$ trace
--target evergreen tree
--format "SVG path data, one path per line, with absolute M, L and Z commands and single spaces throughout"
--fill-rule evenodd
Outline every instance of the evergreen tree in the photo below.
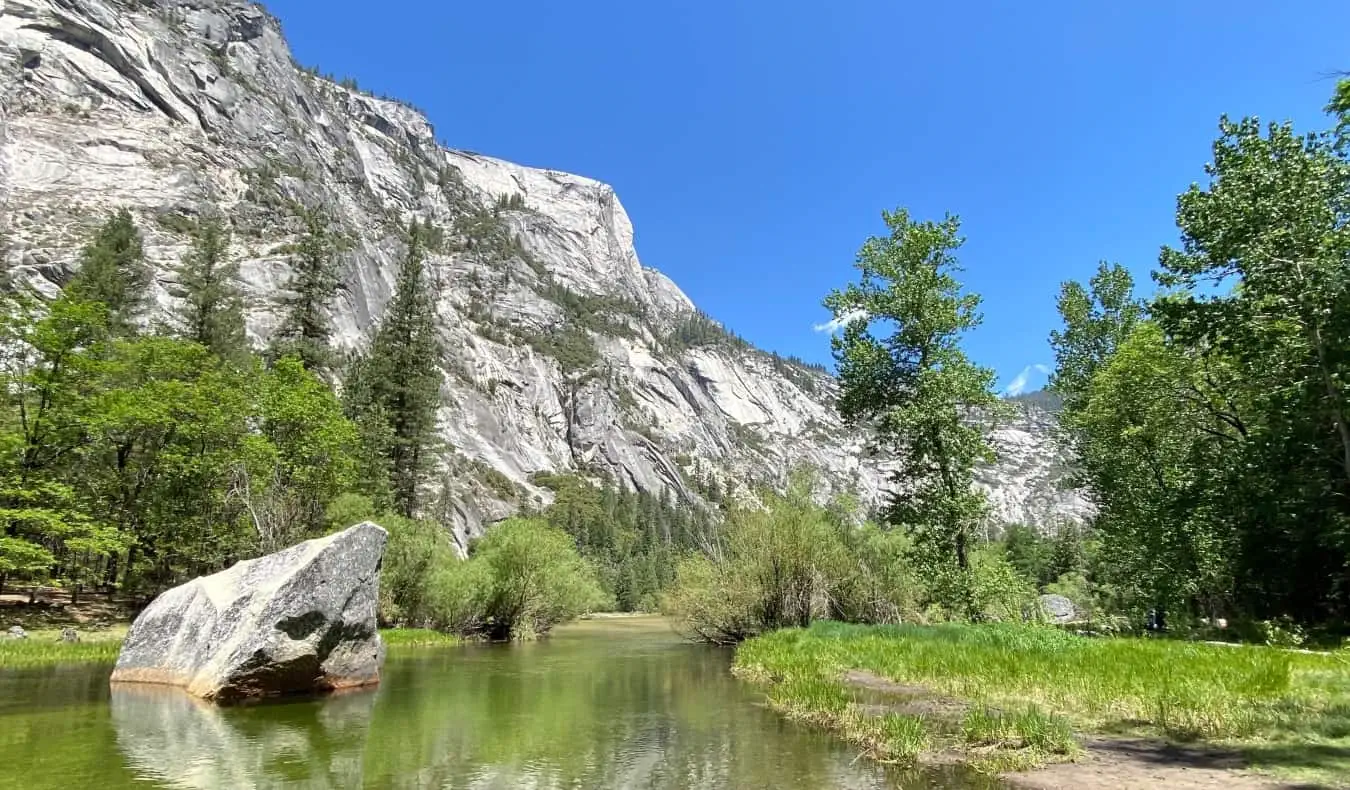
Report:
M 442 379 L 438 364 L 441 356 L 435 318 L 434 288 L 425 263 L 427 228 L 414 220 L 408 231 L 408 247 L 397 276 L 394 296 L 366 355 L 353 366 L 347 412 L 363 426 L 362 434 L 382 433 L 386 438 L 385 460 L 388 468 L 391 505 L 399 513 L 411 518 L 419 506 L 418 490 L 431 458 Z M 379 430 L 387 425 L 387 433 Z
M 274 338 L 270 356 L 277 358 L 289 354 L 297 355 L 306 369 L 322 374 L 330 370 L 334 361 L 330 344 L 331 328 L 326 312 L 328 305 L 336 295 L 340 286 L 336 258 L 340 239 L 331 227 L 328 216 L 320 210 L 306 209 L 300 214 L 305 227 L 300 240 L 294 245 L 291 260 L 293 276 L 289 284 L 289 292 L 279 300 L 285 316 Z
M 198 223 L 190 251 L 176 269 L 177 283 L 169 292 L 181 301 L 175 312 L 177 327 L 182 337 L 201 344 L 222 358 L 237 357 L 247 352 L 244 310 L 245 301 L 239 279 L 239 264 L 229 259 L 230 233 L 221 220 L 213 217 Z
M 115 336 L 129 336 L 137 333 L 138 321 L 144 311 L 153 276 L 144 259 L 142 238 L 129 211 L 122 209 L 109 218 L 81 253 L 81 269 L 66 286 L 67 293 L 79 300 L 103 305 L 106 310 L 108 330 Z

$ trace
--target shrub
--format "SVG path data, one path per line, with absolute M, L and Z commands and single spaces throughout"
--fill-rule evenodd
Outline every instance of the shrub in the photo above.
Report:
M 547 632 L 554 625 L 604 604 L 605 600 L 592 568 L 578 554 L 571 536 L 540 519 L 513 518 L 495 527 L 472 547 L 470 563 L 483 564 L 490 586 L 486 598 L 484 625 L 486 635 L 495 639 L 527 639 Z
M 665 602 L 664 611 L 675 617 L 688 634 L 713 643 L 732 643 L 774 628 L 809 625 L 815 618 L 828 614 L 835 593 L 849 576 L 851 561 L 832 513 L 810 501 L 810 480 L 801 477 L 793 481 L 786 496 L 765 494 L 765 508 L 735 507 L 727 517 L 725 545 L 718 557 L 687 560 L 679 566 L 675 585 Z

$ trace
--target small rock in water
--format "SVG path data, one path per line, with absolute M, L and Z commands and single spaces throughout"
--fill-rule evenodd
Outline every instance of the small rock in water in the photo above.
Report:
M 72 627 L 66 627 L 61 631 L 60 641 L 64 643 L 77 643 L 81 641 L 78 632 Z
M 24 628 L 18 625 L 15 625 L 8 629 L 8 636 L 12 639 L 27 639 L 28 637 Z
M 375 523 L 365 522 L 333 535 L 304 542 L 276 553 L 240 563 L 220 573 L 195 579 L 160 595 L 133 621 L 111 677 L 113 683 L 131 682 L 181 686 L 195 696 L 223 703 L 252 698 L 343 689 L 377 684 L 385 650 L 377 630 L 378 572 L 388 533 Z

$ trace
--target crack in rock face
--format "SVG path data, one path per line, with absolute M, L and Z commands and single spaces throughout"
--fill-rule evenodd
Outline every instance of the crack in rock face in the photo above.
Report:
M 199 578 L 161 594 L 133 622 L 111 677 L 113 684 L 136 683 L 179 686 L 198 697 L 226 704 L 265 697 L 343 690 L 377 684 L 385 649 L 377 631 L 378 569 L 387 538 L 384 528 L 366 521 L 328 537 L 307 541 L 277 553 L 239 563 L 220 573 Z
M 842 423 L 834 407 L 838 383 L 823 371 L 767 354 L 716 331 L 695 342 L 681 341 L 680 330 L 699 319 L 693 303 L 669 278 L 639 262 L 631 220 L 611 186 L 587 178 L 443 148 L 424 114 L 404 103 L 372 96 L 297 67 L 276 20 L 245 0 L 7 0 L 0 21 L 0 185 L 11 277 L 51 296 L 75 269 L 90 232 L 115 209 L 130 209 L 144 235 L 158 319 L 173 306 L 173 270 L 190 243 L 180 221 L 215 210 L 232 219 L 231 249 L 250 297 L 249 337 L 264 345 L 280 321 L 273 301 L 292 277 L 289 249 L 304 227 L 292 206 L 321 207 L 350 243 L 339 259 L 343 290 L 328 314 L 338 352 L 363 349 L 390 300 L 407 222 L 415 217 L 438 231 L 426 264 L 436 284 L 444 405 L 437 423 L 445 451 L 428 497 L 460 546 L 513 512 L 550 503 L 553 493 L 531 482 L 534 473 L 594 470 L 641 491 L 701 502 L 685 479 L 716 479 L 719 489 L 743 500 L 755 485 L 782 487 L 795 467 L 818 469 L 818 498 L 851 492 L 866 510 L 881 504 L 892 487 L 886 461 L 864 455 L 865 436 Z M 999 428 L 997 461 L 978 477 L 991 505 L 990 530 L 1014 521 L 1052 530 L 1060 521 L 1083 521 L 1092 509 L 1081 493 L 1061 488 L 1067 461 L 1052 418 L 1027 412 Z

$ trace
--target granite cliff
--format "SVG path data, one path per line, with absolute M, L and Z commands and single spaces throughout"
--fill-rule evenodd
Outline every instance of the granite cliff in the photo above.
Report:
M 534 472 L 577 469 L 605 473 L 631 487 L 697 497 L 700 482 L 716 476 L 724 489 L 783 482 L 791 468 L 805 464 L 823 471 L 822 491 L 851 489 L 866 503 L 877 502 L 885 488 L 884 468 L 864 452 L 861 437 L 845 429 L 831 406 L 835 383 L 823 371 L 749 347 L 704 317 L 669 278 L 640 264 L 632 225 L 612 187 L 588 178 L 522 166 L 441 145 L 425 115 L 403 102 L 372 96 L 297 65 L 276 18 L 244 0 L 2 0 L 0 15 L 0 213 L 9 275 L 51 293 L 70 276 L 88 232 L 116 207 L 134 212 L 159 276 L 155 299 L 167 307 L 170 269 L 187 247 L 186 226 L 208 206 L 226 213 L 234 225 L 234 249 L 253 297 L 248 331 L 264 343 L 277 321 L 269 301 L 289 280 L 287 246 L 300 232 L 294 206 L 324 207 L 351 241 L 342 258 L 344 290 L 331 311 L 337 346 L 360 349 L 390 299 L 403 224 L 417 216 L 437 229 L 432 261 L 445 354 L 441 430 L 447 445 L 436 505 L 461 542 L 530 500 L 545 501 L 550 494 L 529 481 Z M 999 461 L 978 476 L 994 504 L 991 526 L 1016 520 L 1045 526 L 1086 515 L 1091 505 L 1078 493 L 1060 489 L 1067 456 L 1054 437 L 1054 415 L 1030 407 L 996 432 Z

